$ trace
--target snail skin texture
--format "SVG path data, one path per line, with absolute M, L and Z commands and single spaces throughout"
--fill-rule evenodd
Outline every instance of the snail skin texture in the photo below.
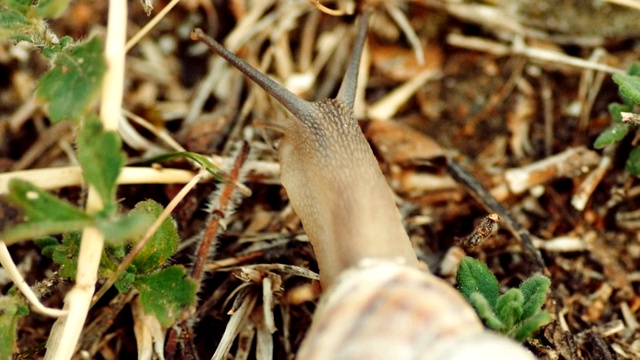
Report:
M 353 110 L 360 58 L 365 42 L 370 11 L 365 10 L 359 22 L 353 54 L 336 98 L 310 102 L 301 99 L 230 52 L 197 28 L 192 33 L 192 38 L 203 42 L 270 94 L 294 115 L 283 122 L 269 125 L 284 134 L 279 150 L 282 182 L 310 240 L 318 262 L 322 286 L 325 290 L 309 331 L 298 354 L 298 359 L 495 359 L 535 359 L 530 353 L 512 341 L 485 330 L 471 306 L 449 284 L 427 272 L 419 270 L 417 258 L 404 227 L 391 190 L 370 147 L 356 121 Z

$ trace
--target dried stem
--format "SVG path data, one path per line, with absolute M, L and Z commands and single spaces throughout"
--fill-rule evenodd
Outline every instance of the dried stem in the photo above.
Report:
M 73 354 L 88 313 L 97 278 L 97 274 L 104 245 L 104 235 L 95 227 L 86 227 L 83 232 L 78 260 L 78 267 L 75 287 L 66 295 L 64 309 L 69 311 L 68 315 L 59 318 L 54 325 L 47 343 L 48 350 L 44 359 L 70 359 Z M 127 10 L 127 0 L 114 0 L 109 2 L 108 23 L 105 51 L 105 57 L 107 68 L 102 90 L 100 117 L 105 130 L 117 130 L 118 126 L 123 95 L 125 54 L 124 47 L 126 36 Z M 89 187 L 86 208 L 87 212 L 92 213 L 101 210 L 103 206 L 99 196 L 93 187 Z

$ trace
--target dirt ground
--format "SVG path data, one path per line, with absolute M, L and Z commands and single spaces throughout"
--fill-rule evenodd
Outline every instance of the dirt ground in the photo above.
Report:
M 453 283 L 455 268 L 441 266 L 443 258 L 454 263 L 463 251 L 486 263 L 506 289 L 538 272 L 552 279 L 546 308 L 555 318 L 524 345 L 542 359 L 640 359 L 639 313 L 640 251 L 640 182 L 625 170 L 625 162 L 638 139 L 635 128 L 620 142 L 597 151 L 593 147 L 594 139 L 611 124 L 608 104 L 621 101 L 610 71 L 627 70 L 640 54 L 640 10 L 606 1 L 493 1 L 400 0 L 388 2 L 364 1 L 374 6 L 362 79 L 366 89 L 355 108 L 360 124 L 396 194 L 405 225 L 421 260 L 435 273 Z M 310 323 L 320 287 L 299 268 L 317 272 L 313 251 L 279 181 L 276 149 L 280 135 L 259 123 L 280 121 L 287 114 L 260 89 L 188 36 L 192 28 L 200 27 L 241 56 L 308 100 L 335 96 L 353 43 L 354 16 L 331 16 L 320 12 L 308 1 L 216 1 L 183 0 L 126 55 L 124 109 L 170 135 L 186 150 L 214 156 L 222 162 L 235 159 L 246 141 L 250 152 L 239 179 L 253 191 L 250 197 L 234 194 L 230 206 L 212 200 L 212 193 L 223 186 L 210 182 L 197 185 L 173 212 L 183 242 L 179 252 L 170 262 L 192 267 L 203 231 L 213 222 L 222 222 L 204 264 L 206 272 L 198 296 L 198 305 L 174 354 L 175 358 L 211 358 L 234 311 L 249 298 L 257 298 L 227 358 L 256 357 L 256 346 L 271 346 L 274 359 L 292 359 Z M 5 172 L 70 165 L 75 131 L 68 123 L 53 125 L 32 96 L 37 79 L 46 71 L 48 62 L 38 51 L 10 43 L 0 43 L 0 171 Z M 119 295 L 112 288 L 90 312 L 81 346 L 95 359 L 131 358 L 137 353 L 129 295 Z M 524 238 L 504 221 L 498 233 L 474 248 L 461 250 L 455 241 L 470 234 L 485 216 L 496 211 L 482 195 L 451 177 L 444 158 L 451 158 L 505 207 L 507 216 L 531 235 Z M 30 284 L 52 279 L 46 305 L 59 308 L 72 283 L 55 277 L 56 266 L 29 241 L 10 246 L 10 252 Z M 64 17 L 49 22 L 55 33 L 79 39 L 105 30 L 107 1 L 73 1 Z M 22 358 L 40 358 L 53 320 L 34 314 L 20 320 L 18 342 Z M 165 142 L 126 115 L 132 130 L 140 139 L 122 136 L 131 165 L 169 149 Z M 181 188 L 181 184 L 121 185 L 117 193 L 124 210 L 149 197 L 166 205 Z M 150 20 L 138 2 L 130 2 L 129 38 Z M 79 187 L 67 187 L 54 193 L 81 205 L 85 191 Z M 274 324 L 264 323 L 262 292 L 272 296 Z M 6 208 L 2 222 L 10 225 L 15 221 Z M 156 2 L 152 17 L 168 3 Z M 30 101 L 33 105 L 27 115 L 18 115 Z M 191 166 L 185 161 L 169 165 L 187 169 Z M 11 283 L 2 279 L 3 295 Z M 331 8 L 341 7 L 333 2 L 320 2 Z

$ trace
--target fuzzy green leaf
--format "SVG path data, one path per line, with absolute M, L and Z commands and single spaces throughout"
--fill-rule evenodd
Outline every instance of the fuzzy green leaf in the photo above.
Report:
M 99 38 L 95 37 L 85 43 L 68 47 L 55 56 L 52 69 L 40 78 L 39 86 L 36 92 L 37 96 L 48 104 L 48 111 L 50 119 L 55 123 L 64 119 L 77 121 L 83 117 L 97 96 L 106 67 L 103 57 L 103 47 L 102 42 Z
M 615 74 L 611 77 L 619 87 L 619 92 L 623 100 L 627 104 L 636 104 L 640 103 L 640 76 L 623 74 Z
M 119 277 L 114 284 L 115 288 L 121 293 L 126 293 L 131 287 L 136 279 L 136 275 L 127 269 L 127 270 L 122 273 Z
M 29 314 L 29 309 L 24 303 L 15 296 L 2 296 L 0 299 L 0 359 L 12 359 L 14 354 L 17 349 L 16 345 L 18 320 L 23 317 Z
M 626 136 L 629 130 L 629 125 L 621 123 L 615 123 L 603 131 L 597 138 L 594 143 L 594 148 L 601 149 L 608 145 L 621 140 Z
M 628 172 L 636 176 L 640 176 L 640 146 L 636 146 L 636 147 L 632 149 L 626 163 L 626 168 Z
M 522 342 L 531 337 L 543 326 L 551 322 L 553 318 L 548 311 L 542 311 L 523 321 L 515 328 L 509 333 L 509 336 L 519 342 Z
M 45 18 L 56 18 L 60 17 L 64 13 L 67 8 L 69 4 L 69 0 L 39 0 L 36 11 L 39 16 Z
M 64 278 L 75 279 L 77 271 L 77 264 L 79 253 L 81 238 L 81 232 L 70 232 L 63 234 L 62 243 L 54 248 L 52 255 L 53 261 L 60 266 L 59 271 L 59 275 Z
M 53 234 L 61 233 L 78 230 L 93 223 L 93 219 L 80 209 L 50 194 L 30 183 L 19 179 L 13 179 L 9 181 L 9 194 L 7 197 L 8 201 L 23 209 L 27 222 L 13 227 L 4 231 L 2 235 L 3 239 L 8 243 L 12 243 L 21 240 Z
M 629 75 L 636 76 L 640 76 L 640 62 L 636 61 L 637 62 L 634 62 L 627 72 Z
M 494 312 L 492 307 L 487 300 L 480 292 L 475 292 L 470 295 L 469 300 L 471 304 L 475 309 L 479 317 L 484 320 L 486 326 L 494 330 L 502 332 L 505 328 L 505 326 L 499 318 Z
M 522 321 L 532 316 L 537 312 L 538 312 L 545 302 L 547 289 L 550 287 L 551 281 L 547 277 L 540 275 L 535 275 L 530 278 L 525 280 L 520 286 L 519 288 L 522 293 L 524 302 L 523 311 L 521 319 Z
M 133 262 L 137 269 L 138 274 L 145 274 L 153 271 L 163 266 L 167 261 L 176 251 L 178 247 L 180 239 L 178 234 L 176 225 L 172 218 L 168 217 L 161 225 L 149 240 L 136 257 Z M 161 205 L 152 200 L 147 200 L 137 203 L 135 207 L 130 213 L 130 216 L 146 214 L 154 218 L 158 218 L 164 209 Z M 141 240 L 137 239 L 134 244 Z
M 514 325 L 520 321 L 523 311 L 523 293 L 518 289 L 509 289 L 506 293 L 500 296 L 497 301 L 496 310 L 497 315 L 504 325 L 507 332 L 512 329 Z
M 497 279 L 485 264 L 470 257 L 465 257 L 461 262 L 457 274 L 457 280 L 460 290 L 465 297 L 470 301 L 471 294 L 478 292 L 484 296 L 492 309 L 495 309 L 497 299 L 499 295 L 499 285 Z
M 134 285 L 140 294 L 140 300 L 143 307 L 146 312 L 155 314 L 161 324 L 166 327 L 171 326 L 178 318 L 183 308 L 190 305 L 194 304 L 196 299 L 197 285 L 193 280 L 185 277 L 186 272 L 183 267 L 177 265 L 165 269 L 157 273 L 151 275 L 138 277 L 134 283 Z
M 83 170 L 83 178 L 96 189 L 102 201 L 107 214 L 113 214 L 117 209 L 117 204 L 115 199 L 116 181 L 122 167 L 125 161 L 125 157 L 121 150 L 121 140 L 117 133 L 112 131 L 104 131 L 101 123 L 97 117 L 93 116 L 88 116 L 78 136 L 78 149 L 77 156 Z
M 0 40 L 6 40 L 10 38 L 18 32 L 20 32 L 26 28 L 29 24 L 29 22 L 25 16 L 19 12 L 12 9 L 8 9 L 1 5 L 0 6 Z

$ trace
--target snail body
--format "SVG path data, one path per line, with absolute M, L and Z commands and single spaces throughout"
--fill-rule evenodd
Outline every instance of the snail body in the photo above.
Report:
M 370 11 L 365 10 L 360 20 L 352 57 L 336 98 L 312 102 L 303 100 L 243 61 L 198 29 L 192 31 L 192 38 L 203 42 L 273 96 L 295 116 L 282 123 L 269 125 L 285 134 L 279 149 L 282 182 L 310 240 L 317 258 L 322 286 L 325 290 L 308 333 L 298 355 L 299 359 L 450 359 L 475 358 L 480 348 L 492 358 L 533 359 L 531 354 L 515 343 L 485 330 L 472 308 L 455 289 L 430 273 L 419 270 L 417 258 L 402 222 L 391 191 L 372 151 L 357 123 L 353 111 L 360 56 L 364 47 Z M 510 357 L 501 357 L 507 350 Z

